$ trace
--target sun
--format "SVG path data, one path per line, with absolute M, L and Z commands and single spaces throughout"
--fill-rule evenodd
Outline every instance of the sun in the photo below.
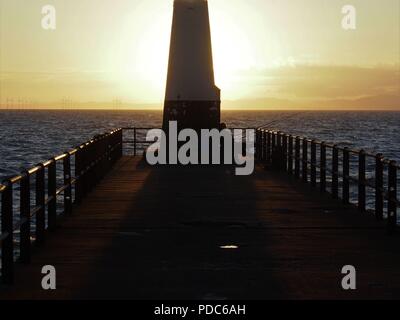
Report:
M 119 76 L 124 79 L 126 92 L 133 92 L 134 88 L 128 86 L 136 79 L 140 79 L 140 95 L 143 100 L 153 100 L 163 101 L 165 92 L 173 9 L 173 0 L 160 2 L 146 1 L 140 3 L 132 14 L 127 16 L 123 28 L 123 34 L 119 36 L 121 46 L 119 50 L 119 58 L 111 58 L 113 64 L 118 63 Z M 210 19 L 215 79 L 215 83 L 221 89 L 223 98 L 234 99 L 246 94 L 246 89 L 238 83 L 240 72 L 255 67 L 254 46 L 246 33 L 246 29 L 235 20 L 235 15 L 226 14 L 226 6 L 221 2 L 209 2 Z
M 229 92 L 234 89 L 238 72 L 252 68 L 254 65 L 254 59 L 251 48 L 252 48 L 251 44 L 242 29 L 228 17 L 223 15 L 218 15 L 218 11 L 210 17 L 217 16 L 221 17 L 217 19 L 211 19 L 211 32 L 213 53 L 215 80 L 216 84 L 221 88 L 222 92 Z M 240 95 L 240 91 L 235 93 Z

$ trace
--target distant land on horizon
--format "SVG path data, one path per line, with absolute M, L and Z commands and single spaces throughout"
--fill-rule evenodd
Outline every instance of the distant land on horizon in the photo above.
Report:
M 237 100 L 222 100 L 222 110 L 236 110 L 240 111 L 261 110 L 283 110 L 311 110 L 315 111 L 334 110 L 350 110 L 354 111 L 373 110 L 387 110 L 400 111 L 400 95 L 379 95 L 375 96 L 362 97 L 357 99 L 330 99 L 295 101 L 289 99 L 269 98 L 261 98 Z M 0 110 L 37 109 L 72 110 L 162 110 L 163 106 L 163 102 L 155 103 L 145 103 L 127 102 L 119 101 L 118 103 L 97 101 L 88 102 L 78 102 L 70 101 L 64 102 L 60 101 L 52 102 L 34 102 L 22 99 L 20 103 L 10 104 L 0 104 Z

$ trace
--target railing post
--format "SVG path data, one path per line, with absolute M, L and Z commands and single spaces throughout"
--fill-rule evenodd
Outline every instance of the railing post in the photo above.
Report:
M 267 162 L 269 165 L 271 162 L 271 154 L 272 154 L 271 150 L 272 146 L 271 137 L 271 133 L 269 130 L 267 133 L 267 152 L 266 156 Z
M 255 159 L 258 159 L 259 155 L 259 129 L 256 129 L 255 136 Z M 135 153 L 134 155 L 136 155 Z
M 102 172 L 103 170 L 103 177 L 109 170 L 110 166 L 109 161 L 110 157 L 109 140 L 108 135 L 105 134 L 102 138 L 102 147 L 104 159 L 102 168 L 103 167 Z
M 281 147 L 282 143 L 281 139 L 281 135 L 280 131 L 277 131 L 275 134 L 275 144 L 273 158 L 274 156 L 273 163 L 273 167 L 276 169 L 281 170 L 282 168 L 282 149 Z
M 274 153 L 276 148 L 276 139 L 277 141 L 276 136 L 276 132 L 272 132 L 272 146 L 271 153 Z
M 138 155 L 137 154 L 137 135 L 136 126 L 134 129 L 134 156 Z
M 108 168 L 108 147 L 106 135 L 103 135 L 101 141 L 102 159 L 101 164 L 102 162 L 101 169 L 101 176 L 104 177 L 107 172 Z
M 304 182 L 307 182 L 308 180 L 308 142 L 306 138 L 303 138 L 302 149 L 302 178 Z
M 69 152 L 66 152 L 66 156 L 63 160 L 63 171 L 64 185 L 68 187 L 64 190 L 64 214 L 69 215 L 72 211 L 72 195 L 71 174 L 71 158 Z
M 108 157 L 108 171 L 110 170 L 113 164 L 113 160 L 112 143 L 112 136 L 109 134 L 108 133 L 106 140 L 107 138 Z
M 90 170 L 89 172 L 90 156 L 91 153 L 90 150 L 91 145 L 90 140 L 89 142 L 85 144 L 83 150 L 82 154 L 83 158 L 83 187 L 84 185 L 83 191 L 83 195 L 86 196 L 89 190 L 89 176 Z
M 75 176 L 76 180 L 75 185 L 75 201 L 76 203 L 80 203 L 83 197 L 83 178 L 82 174 L 83 170 L 83 147 L 79 146 L 76 153 L 75 154 Z
M 57 204 L 56 193 L 56 163 L 55 159 L 51 159 L 51 161 L 48 167 L 48 196 L 49 200 L 48 205 L 48 227 L 49 231 L 54 231 L 56 227 L 56 215 L 57 217 L 56 208 Z
M 86 164 L 85 167 L 86 171 L 84 180 L 85 182 L 85 195 L 87 195 L 91 190 L 93 174 L 93 165 L 92 167 L 93 162 L 94 150 L 95 142 L 89 141 L 89 142 L 86 148 L 85 155 L 85 160 Z
M 87 143 L 83 145 L 81 156 L 82 158 L 82 175 L 81 173 L 82 179 L 82 196 L 85 197 L 88 191 L 88 175 L 89 171 L 88 168 L 89 160 L 88 155 L 89 151 L 90 143 Z
M 263 130 L 264 129 L 260 129 L 259 136 L 259 144 L 260 142 L 259 146 L 260 150 L 259 148 L 259 158 L 262 162 L 264 159 L 263 157 L 264 153 L 264 142 L 263 137 L 264 139 Z
M 283 166 L 285 171 L 288 171 L 288 160 L 287 155 L 288 145 L 287 147 L 288 141 L 288 136 L 285 134 L 282 135 L 282 140 L 283 158 Z
M 119 157 L 120 159 L 123 155 L 123 129 L 119 129 L 118 135 L 119 149 Z
M 326 146 L 325 142 L 323 142 L 321 143 L 320 156 L 320 190 L 321 192 L 325 192 L 326 190 Z
M 267 140 L 267 134 L 266 130 L 263 130 L 262 135 L 263 133 L 263 161 L 266 162 L 267 160 L 267 147 L 268 149 Z
M 264 133 L 263 135 L 264 131 L 263 129 L 260 129 L 259 135 L 260 145 L 260 152 L 259 159 L 262 161 L 264 161 Z
M 314 187 L 316 187 L 316 166 L 317 168 L 316 163 L 317 159 L 316 158 L 316 142 L 317 141 L 313 140 L 311 142 L 311 175 L 310 173 L 311 185 Z
M 107 171 L 109 171 L 111 169 L 113 161 L 112 143 L 112 138 L 111 134 L 107 134 L 106 139 L 107 143 L 108 155 L 108 162 Z
M 90 178 L 91 182 L 91 190 L 100 180 L 100 164 L 99 160 L 101 151 L 100 149 L 101 137 L 97 136 L 94 140 L 92 153 L 93 157 L 92 158 L 93 164 L 91 176 Z
M 14 259 L 13 226 L 13 192 L 12 185 L 10 181 L 6 181 L 2 183 L 6 186 L 2 193 L 2 201 L 1 224 L 1 234 L 6 236 L 1 243 L 1 250 L 2 254 L 1 261 L 2 282 L 5 284 L 12 284 L 14 281 Z
M 393 233 L 396 229 L 397 225 L 397 165 L 395 161 L 390 161 L 388 169 L 388 223 L 388 229 L 389 233 Z
M 88 192 L 90 192 L 94 187 L 96 183 L 96 168 L 97 152 L 96 152 L 98 144 L 98 138 L 94 139 L 90 142 L 90 148 L 88 153 L 89 159 L 89 164 L 88 185 Z M 115 150 L 114 151 L 117 155 L 118 151 L 119 150 Z
M 300 137 L 298 136 L 296 136 L 295 141 L 295 176 L 297 179 L 300 178 Z
M 117 134 L 115 131 L 111 133 L 111 137 L 110 138 L 111 142 L 111 146 L 113 149 L 113 163 L 115 163 L 115 162 L 119 156 L 119 152 L 116 148 L 117 142 Z
M 383 220 L 384 196 L 384 192 L 383 187 L 384 187 L 383 176 L 384 168 L 383 159 L 383 155 L 379 153 L 379 154 L 376 155 L 375 160 L 375 215 L 377 220 Z
M 288 147 L 288 170 L 289 174 L 293 174 L 293 136 L 291 135 L 289 136 Z
M 102 179 L 103 175 L 103 136 L 99 136 L 97 140 L 96 147 L 96 159 L 95 174 L 96 184 Z
M 366 154 L 364 150 L 360 150 L 362 151 L 359 151 L 359 163 L 358 184 L 358 207 L 360 211 L 365 212 L 366 208 L 366 158 Z
M 259 160 L 260 158 L 260 129 L 257 129 L 256 131 L 255 140 L 256 138 L 255 145 L 255 158 Z M 134 155 L 136 156 L 136 152 Z
M 29 263 L 31 258 L 31 252 L 30 229 L 31 220 L 30 215 L 30 177 L 29 172 L 25 172 L 21 181 L 20 188 L 20 219 L 21 223 L 20 228 L 20 261 L 23 263 Z
M 277 137 L 277 147 L 280 148 L 281 148 L 282 144 L 282 135 L 280 131 L 279 131 L 276 133 Z
M 350 199 L 350 152 L 348 147 L 343 148 L 343 178 L 342 195 L 342 199 L 344 204 L 348 204 Z
M 81 148 L 79 145 L 77 148 L 76 146 L 76 151 L 74 154 L 74 177 L 75 181 L 74 186 L 74 201 L 73 203 L 77 204 L 81 201 L 81 197 L 80 195 L 81 191 L 80 180 L 81 162 L 80 151 L 81 153 Z
M 44 168 L 43 164 L 39 164 L 40 167 L 36 174 L 36 207 L 39 208 L 36 214 L 36 239 L 35 243 L 38 245 L 44 244 L 45 232 L 45 177 Z
M 337 199 L 338 197 L 339 175 L 339 160 L 338 149 L 337 145 L 334 145 L 332 149 L 332 195 L 334 199 Z

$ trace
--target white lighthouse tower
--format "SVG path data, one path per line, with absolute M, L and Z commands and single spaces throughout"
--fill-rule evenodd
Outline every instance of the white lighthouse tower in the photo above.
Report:
M 220 124 L 220 89 L 215 85 L 214 76 L 211 37 L 208 7 L 208 2 L 204 0 L 175 0 L 171 36 L 168 71 L 164 109 L 163 124 L 165 129 L 170 121 L 177 121 L 180 129 L 185 128 L 201 129 L 218 128 Z

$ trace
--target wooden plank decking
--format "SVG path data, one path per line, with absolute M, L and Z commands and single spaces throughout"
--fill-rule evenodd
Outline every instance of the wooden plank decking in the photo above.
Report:
M 45 246 L 34 251 L 32 265 L 17 265 L 15 286 L 0 286 L 0 299 L 100 299 L 111 298 L 134 299 L 198 299 L 241 298 L 245 299 L 372 298 L 400 298 L 400 270 L 399 237 L 386 235 L 384 225 L 370 217 L 312 190 L 308 186 L 282 175 L 266 171 L 259 167 L 254 175 L 249 177 L 235 177 L 230 168 L 159 168 L 147 166 L 139 158 L 123 157 L 112 171 L 68 218 L 64 219 L 56 232 L 48 235 Z M 345 291 L 341 289 L 341 267 L 351 264 L 357 268 L 357 291 Z M 55 265 L 57 272 L 57 290 L 45 291 L 40 288 L 42 265 Z M 226 245 L 236 245 L 238 249 L 221 249 Z

